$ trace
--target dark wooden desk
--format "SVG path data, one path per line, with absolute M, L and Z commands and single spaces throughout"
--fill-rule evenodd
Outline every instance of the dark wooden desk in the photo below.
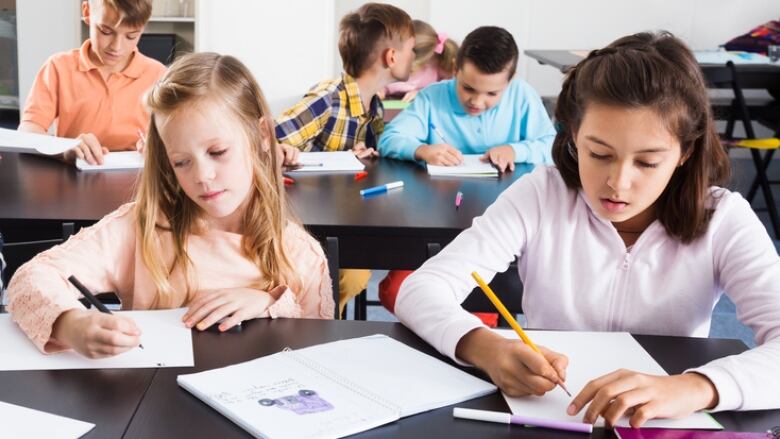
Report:
M 780 95 L 780 65 L 769 65 L 741 64 L 736 66 L 739 72 L 740 84 L 743 89 L 764 89 L 768 90 L 776 96 Z M 558 69 L 562 72 L 575 65 L 584 58 L 568 50 L 525 50 L 524 54 L 536 60 L 541 64 L 546 64 Z M 706 78 L 709 70 L 713 68 L 722 68 L 723 64 L 699 64 Z
M 482 214 L 498 195 L 520 176 L 533 168 L 529 165 L 519 166 L 515 172 L 496 179 L 455 178 L 429 177 L 425 169 L 413 163 L 386 159 L 366 161 L 368 177 L 356 183 L 353 173 L 322 175 L 293 175 L 297 183 L 286 187 L 293 209 L 306 227 L 323 241 L 328 237 L 338 238 L 339 267 L 358 268 L 415 269 L 429 257 L 428 244 L 444 246 L 471 224 L 473 217 Z M 8 242 L 14 242 L 14 232 L 47 227 L 59 234 L 61 222 L 75 222 L 80 226 L 95 222 L 132 198 L 137 175 L 136 171 L 117 171 L 85 173 L 51 159 L 23 154 L 3 153 L 0 162 L 0 226 Z M 403 179 L 405 188 L 365 199 L 358 194 L 360 189 Z M 464 193 L 463 204 L 456 211 L 453 201 L 458 190 Z M 54 238 L 59 236 L 44 236 L 37 239 Z
M 150 370 L 0 372 L 0 385 L 3 400 L 96 423 L 97 428 L 86 437 L 118 437 L 135 438 L 161 437 L 222 438 L 245 438 L 248 434 L 176 384 L 176 375 L 212 369 L 278 352 L 285 347 L 298 348 L 330 341 L 379 333 L 386 334 L 428 354 L 443 358 L 414 334 L 398 323 L 280 319 L 248 321 L 241 333 L 219 334 L 208 332 L 194 334 L 195 367 Z M 460 438 L 485 437 L 583 437 L 576 434 L 505 426 L 499 424 L 454 420 L 451 406 L 406 418 L 361 434 L 364 438 L 395 437 L 437 437 Z M 741 342 L 734 340 L 704 339 L 652 336 L 635 336 L 642 346 L 670 373 L 677 373 L 715 358 L 738 353 L 746 349 Z M 714 415 L 728 430 L 763 431 L 780 423 L 780 410 L 773 411 L 721 413 Z M 466 407 L 507 411 L 507 407 L 499 392 L 457 405 Z M 611 432 L 597 428 L 592 437 L 611 437 Z
M 97 426 L 83 439 L 102 438 L 120 438 L 127 428 L 156 373 L 157 369 L 113 369 L 111 370 L 72 370 L 0 372 L 0 401 L 19 405 L 92 423 Z M 0 421 L 0 437 L 4 437 L 2 424 Z

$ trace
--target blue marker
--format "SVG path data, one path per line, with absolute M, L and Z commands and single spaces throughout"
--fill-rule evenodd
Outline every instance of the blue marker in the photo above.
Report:
M 397 181 L 382 185 L 360 190 L 360 195 L 365 196 L 378 194 L 386 192 L 392 189 L 403 187 L 404 183 L 403 181 Z

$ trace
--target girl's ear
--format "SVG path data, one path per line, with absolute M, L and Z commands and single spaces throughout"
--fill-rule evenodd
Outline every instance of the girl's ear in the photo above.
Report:
M 259 126 L 259 130 L 261 138 L 261 146 L 264 152 L 269 152 L 272 138 L 270 137 L 273 135 L 271 127 L 269 118 L 263 116 L 258 120 Z
M 84 0 L 82 3 L 81 7 L 82 19 L 86 25 L 90 25 L 90 9 L 89 0 Z

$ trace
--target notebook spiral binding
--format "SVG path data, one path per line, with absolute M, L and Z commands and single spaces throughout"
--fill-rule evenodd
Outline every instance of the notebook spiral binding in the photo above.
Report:
M 396 413 L 400 416 L 402 412 L 401 407 L 366 389 L 344 377 L 321 365 L 309 359 L 302 355 L 297 354 L 293 349 L 286 347 L 282 351 L 290 358 L 310 369 L 315 371 L 323 376 L 340 385 Z

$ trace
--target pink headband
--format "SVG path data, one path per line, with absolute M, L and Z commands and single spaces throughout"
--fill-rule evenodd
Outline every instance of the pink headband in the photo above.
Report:
M 434 52 L 437 54 L 442 54 L 444 49 L 444 45 L 447 39 L 448 39 L 448 35 L 445 33 L 440 33 L 438 34 L 437 35 L 437 44 L 435 47 Z

